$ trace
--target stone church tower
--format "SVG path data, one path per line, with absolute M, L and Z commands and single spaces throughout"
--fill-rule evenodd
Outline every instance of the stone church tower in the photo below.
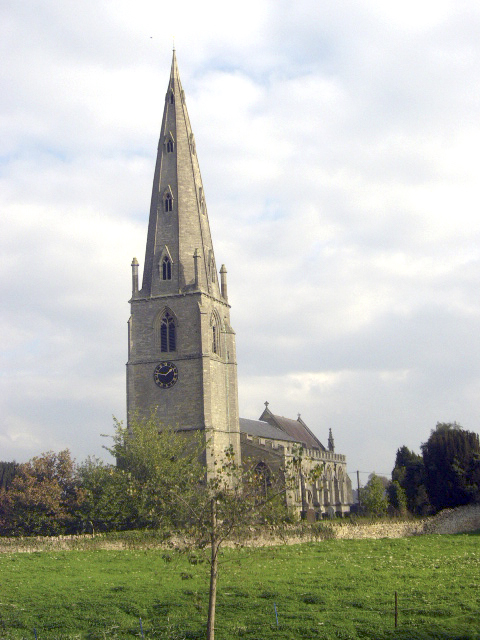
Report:
M 240 444 L 235 336 L 230 324 L 230 309 L 227 296 L 226 269 L 222 265 L 219 282 L 210 231 L 205 197 L 193 135 L 188 115 L 174 51 L 169 82 L 167 89 L 154 175 L 142 285 L 139 290 L 138 261 L 134 258 L 132 264 L 132 290 L 127 371 L 127 409 L 129 421 L 133 416 L 146 417 L 155 409 L 160 424 L 184 431 L 203 430 L 215 455 L 221 455 L 227 446 L 233 446 L 235 453 L 240 456 Z

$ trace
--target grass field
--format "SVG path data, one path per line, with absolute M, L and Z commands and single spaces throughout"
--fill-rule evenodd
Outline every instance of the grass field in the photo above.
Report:
M 217 610 L 216 639 L 221 640 L 234 638 L 263 639 L 332 638 L 409 638 L 480 638 L 480 537 L 477 533 L 451 536 L 427 536 L 390 540 L 330 540 L 300 545 L 255 549 L 225 550 L 222 559 Z M 39 638 L 37 639 L 70 638 L 100 639 L 141 637 L 140 617 L 145 638 L 184 639 L 203 638 L 208 598 L 208 566 L 198 554 L 185 555 L 157 550 L 125 550 L 16 553 L 0 554 L 0 638 Z M 399 612 L 398 629 L 394 628 L 394 591 L 398 593 Z

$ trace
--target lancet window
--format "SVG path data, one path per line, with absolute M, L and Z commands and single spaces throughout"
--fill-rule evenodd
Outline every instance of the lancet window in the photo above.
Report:
M 166 311 L 161 321 L 160 330 L 160 344 L 161 352 L 171 352 L 176 350 L 176 330 L 174 318 L 170 314 L 168 311 Z
M 263 461 L 257 463 L 254 471 L 258 489 L 262 495 L 266 496 L 268 492 L 272 485 L 270 469 L 268 467 Z
M 220 342 L 220 320 L 216 312 L 212 313 L 211 322 L 212 349 L 212 352 L 220 356 L 221 347 Z
M 214 324 L 212 327 L 212 349 L 213 353 L 218 354 L 219 345 L 218 342 L 218 332 L 217 328 Z
M 162 275 L 162 280 L 171 280 L 172 278 L 172 263 L 169 257 L 165 256 L 162 261 L 162 267 L 161 271 Z
M 171 212 L 173 209 L 173 199 L 172 194 L 168 193 L 165 195 L 164 204 L 164 208 L 165 212 Z
M 166 147 L 167 151 L 167 153 L 172 153 L 174 150 L 174 144 L 172 138 L 168 139 Z

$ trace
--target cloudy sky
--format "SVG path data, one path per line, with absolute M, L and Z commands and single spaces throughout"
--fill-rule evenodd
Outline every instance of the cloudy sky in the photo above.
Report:
M 0 168 L 1 324 L 0 459 L 23 461 L 44 451 L 69 448 L 78 460 L 102 452 L 102 433 L 112 433 L 112 416 L 125 416 L 125 370 L 132 256 L 143 262 L 154 160 L 170 66 L 173 35 L 203 177 L 217 262 L 227 266 L 233 325 L 236 331 L 241 416 L 257 419 L 267 399 L 274 414 L 303 418 L 323 442 L 333 429 L 337 452 L 346 453 L 349 471 L 390 473 L 397 448 L 404 444 L 418 451 L 437 421 L 455 421 L 476 432 L 480 425 L 480 157 L 480 4 L 474 0 L 386 2 L 382 0 L 244 0 L 240 3 L 146 0 L 3 0 L 0 4 Z

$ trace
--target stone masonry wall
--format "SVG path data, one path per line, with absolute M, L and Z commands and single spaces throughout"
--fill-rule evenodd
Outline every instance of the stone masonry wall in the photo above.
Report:
M 449 510 L 445 510 L 433 517 L 423 519 L 400 522 L 390 522 L 358 524 L 339 521 L 324 522 L 320 527 L 310 527 L 303 525 L 292 525 L 285 527 L 276 527 L 268 529 L 250 529 L 250 540 L 234 541 L 224 545 L 234 547 L 239 545 L 250 546 L 273 546 L 285 544 L 289 545 L 328 539 L 365 539 L 396 538 L 428 534 L 453 534 L 480 531 L 480 505 L 471 505 Z M 97 535 L 62 536 L 51 538 L 0 538 L 0 552 L 22 552 L 67 550 L 96 549 L 116 550 L 148 547 L 149 548 L 183 548 L 186 543 L 184 538 L 170 538 L 167 543 L 154 539 L 146 543 L 140 540 L 136 543 L 130 539 L 120 540 L 110 539 L 102 533 Z

